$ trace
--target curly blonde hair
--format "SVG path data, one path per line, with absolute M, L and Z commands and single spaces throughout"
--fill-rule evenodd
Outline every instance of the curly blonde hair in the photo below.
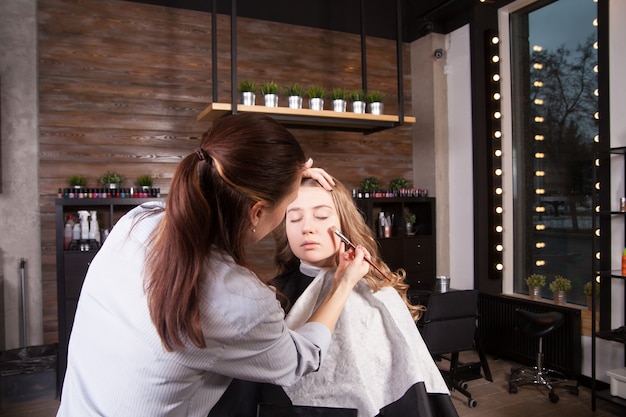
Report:
M 372 231 L 366 223 L 362 214 L 356 206 L 348 189 L 339 181 L 333 178 L 335 182 L 335 186 L 330 194 L 336 208 L 342 233 L 354 244 L 363 246 L 370 254 L 372 263 L 385 275 L 383 276 L 372 267 L 369 272 L 364 278 L 371 290 L 375 292 L 384 287 L 392 287 L 396 290 L 407 306 L 413 319 L 417 321 L 425 310 L 425 306 L 411 304 L 407 296 L 409 285 L 405 283 L 406 274 L 405 270 L 401 268 L 395 271 L 391 271 L 388 265 L 381 259 L 379 247 Z M 276 230 L 274 235 L 276 242 L 275 261 L 279 274 L 295 269 L 299 264 L 299 260 L 290 249 L 285 230 L 285 221 Z M 312 179 L 304 178 L 300 187 L 322 187 L 319 183 Z

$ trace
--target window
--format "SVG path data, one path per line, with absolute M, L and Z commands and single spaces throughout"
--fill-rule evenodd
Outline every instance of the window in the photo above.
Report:
M 597 115 L 598 103 L 596 23 L 597 5 L 594 0 L 537 1 L 509 15 L 510 35 L 513 195 L 514 292 L 528 294 L 525 278 L 534 272 L 545 275 L 549 284 L 557 274 L 572 280 L 572 290 L 567 295 L 568 302 L 586 304 L 583 286 L 592 278 L 592 240 L 591 203 L 593 144 L 598 136 Z M 551 298 L 553 293 L 545 286 L 542 297 Z

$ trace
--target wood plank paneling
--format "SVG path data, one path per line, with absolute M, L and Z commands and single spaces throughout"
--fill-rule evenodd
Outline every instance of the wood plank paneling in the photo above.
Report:
M 155 186 L 167 193 L 171 177 L 178 162 L 196 146 L 198 138 L 211 124 L 196 121 L 196 116 L 211 102 L 213 89 L 211 82 L 211 14 L 115 0 L 42 0 L 38 2 L 40 165 L 44 334 L 45 344 L 57 341 L 55 248 L 54 231 L 54 201 L 59 187 L 64 187 L 72 174 L 86 175 L 88 186 L 97 186 L 97 178 L 108 170 L 120 171 L 130 187 L 139 175 L 149 173 L 155 177 Z M 304 87 L 321 84 L 329 90 L 336 87 L 361 89 L 360 36 L 271 22 L 240 18 L 237 25 L 238 43 L 238 78 L 260 82 L 273 80 L 284 86 L 297 81 Z M 384 184 L 396 176 L 412 177 L 411 125 L 369 135 L 301 129 L 292 130 L 309 156 L 351 188 L 356 188 L 363 177 L 378 176 Z M 396 42 L 368 37 L 367 48 L 369 90 L 381 90 L 386 95 L 385 114 L 397 114 Z M 230 102 L 230 16 L 219 15 L 218 20 L 218 98 Z M 273 274 L 272 243 L 266 239 L 251 253 L 256 271 L 268 278 Z M 411 115 L 408 44 L 404 47 L 405 113 Z

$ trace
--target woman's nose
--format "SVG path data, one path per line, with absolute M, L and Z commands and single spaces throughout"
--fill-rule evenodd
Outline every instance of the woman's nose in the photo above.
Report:
M 314 227 L 313 222 L 305 217 L 303 220 L 302 230 L 303 234 L 309 234 L 314 232 Z

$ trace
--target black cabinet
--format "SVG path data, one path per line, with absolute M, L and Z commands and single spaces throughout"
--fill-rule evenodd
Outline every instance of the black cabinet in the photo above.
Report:
M 148 201 L 163 200 L 160 198 L 59 198 L 55 202 L 56 256 L 57 287 L 58 329 L 59 346 L 58 353 L 58 389 L 61 389 L 66 369 L 68 344 L 80 293 L 85 276 L 90 263 L 98 251 L 94 245 L 83 245 L 71 244 L 70 249 L 75 247 L 79 250 L 64 250 L 64 227 L 68 215 L 72 214 L 77 222 L 77 214 L 78 210 L 96 211 L 99 225 L 100 231 L 110 230 L 121 216 L 134 207 Z M 80 251 L 81 245 L 84 250 Z
M 596 398 L 601 398 L 608 401 L 626 408 L 626 399 L 611 395 L 609 389 L 599 389 L 596 379 L 598 354 L 597 349 L 597 339 L 606 340 L 626 345 L 626 333 L 622 329 L 626 322 L 626 311 L 621 318 L 612 317 L 611 300 L 619 300 L 620 305 L 626 301 L 626 286 L 621 292 L 613 293 L 619 286 L 612 283 L 623 282 L 626 276 L 623 270 L 611 270 L 611 265 L 617 262 L 610 261 L 613 251 L 612 246 L 621 241 L 620 251 L 626 247 L 626 211 L 618 201 L 612 201 L 611 192 L 611 182 L 616 174 L 618 183 L 622 183 L 626 177 L 626 147 L 619 147 L 596 153 L 593 168 L 593 184 L 594 184 L 592 225 L 594 232 L 593 246 L 594 260 L 594 274 L 600 285 L 600 297 L 596 297 L 596 287 L 593 285 L 592 298 L 591 372 L 592 380 L 592 411 L 596 410 Z M 610 328 L 614 322 L 622 323 L 622 328 Z M 626 365 L 626 348 L 624 348 L 624 359 L 621 366 Z M 596 328 L 596 318 L 599 312 L 599 329 Z
M 406 282 L 410 285 L 410 291 L 433 290 L 435 282 L 436 259 L 435 220 L 435 197 L 388 197 L 386 198 L 359 198 L 355 200 L 358 207 L 362 212 L 367 223 L 372 229 L 377 237 L 383 259 L 392 270 L 400 268 L 404 268 L 407 274 Z M 415 224 L 410 230 L 406 229 L 404 218 L 407 213 L 415 214 Z M 392 225 L 386 233 L 379 220 L 382 212 L 386 218 L 392 219 Z

